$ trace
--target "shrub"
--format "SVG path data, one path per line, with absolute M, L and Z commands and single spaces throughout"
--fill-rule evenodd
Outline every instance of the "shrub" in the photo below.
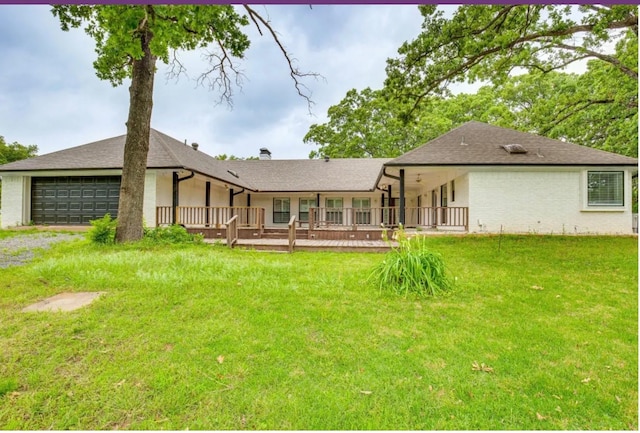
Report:
M 202 234 L 190 234 L 183 226 L 177 225 L 173 225 L 167 227 L 145 228 L 142 243 L 155 245 L 158 244 L 202 243 L 203 238 Z M 115 243 L 115 236 L 117 221 L 116 219 L 112 219 L 110 215 L 106 214 L 103 218 L 90 221 L 92 227 L 88 233 L 88 237 L 93 243 L 105 245 Z
M 183 226 L 177 225 L 172 225 L 167 227 L 159 227 L 151 229 L 145 229 L 144 238 L 144 243 L 157 244 L 169 244 L 192 243 L 201 243 L 203 239 L 203 234 L 190 234 Z
M 430 251 L 427 246 L 426 237 L 407 238 L 401 227 L 394 237 L 398 240 L 398 246 L 393 248 L 385 257 L 383 261 L 373 269 L 370 278 L 380 290 L 390 290 L 399 294 L 414 293 L 423 296 L 429 295 L 434 296 L 446 292 L 451 289 L 451 282 L 447 275 L 443 258 L 440 254 Z
M 111 218 L 110 214 L 105 214 L 103 218 L 89 221 L 92 226 L 88 233 L 88 237 L 93 243 L 102 244 L 113 244 L 115 240 L 115 233 L 117 220 Z

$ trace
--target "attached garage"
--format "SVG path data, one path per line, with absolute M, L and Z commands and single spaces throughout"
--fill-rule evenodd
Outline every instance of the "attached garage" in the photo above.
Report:
M 69 176 L 67 177 L 33 177 L 31 181 L 31 219 L 35 224 L 60 225 L 87 225 L 91 220 L 101 218 L 108 213 L 115 219 L 117 215 L 121 177 L 117 176 Z

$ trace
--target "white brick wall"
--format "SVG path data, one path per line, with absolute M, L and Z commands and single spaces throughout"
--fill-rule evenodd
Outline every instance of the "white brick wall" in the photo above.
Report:
M 502 226 L 503 232 L 518 233 L 569 233 L 632 234 L 631 219 L 631 194 L 630 173 L 625 173 L 625 207 L 617 209 L 595 210 L 587 208 L 584 204 L 584 196 L 586 192 L 585 169 L 560 169 L 556 172 L 540 171 L 476 171 L 469 173 L 469 232 L 500 232 Z
M 157 188 L 157 175 L 155 171 L 147 170 L 145 176 L 145 181 L 143 205 L 143 221 L 147 227 L 156 227 L 156 210 Z
M 29 192 L 27 187 L 29 178 L 25 176 L 13 176 L 4 174 L 2 177 L 2 196 L 1 207 L 2 211 L 1 220 L 1 227 L 4 228 L 28 224 L 27 217 L 28 202 Z

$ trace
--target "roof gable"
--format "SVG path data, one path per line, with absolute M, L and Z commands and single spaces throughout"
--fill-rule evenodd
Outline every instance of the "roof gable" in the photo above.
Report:
M 534 165 L 538 166 L 579 165 L 638 165 L 637 159 L 624 156 L 613 153 L 548 138 L 532 134 L 472 121 L 465 124 L 417 148 L 410 151 L 386 164 L 390 166 L 406 166 L 417 165 L 422 166 L 445 165 Z
M 14 162 L 0 166 L 0 172 L 59 170 L 121 169 L 123 165 L 125 140 L 127 135 L 114 137 L 27 159 Z M 217 179 L 226 182 L 243 187 L 252 188 L 249 184 L 243 183 L 228 173 L 224 167 L 223 162 L 216 159 L 152 128 L 150 132 L 149 149 L 147 160 L 147 167 L 157 169 L 179 169 L 192 170 Z

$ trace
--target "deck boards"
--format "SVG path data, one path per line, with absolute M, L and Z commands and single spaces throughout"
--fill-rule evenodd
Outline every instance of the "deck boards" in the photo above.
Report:
M 356 252 L 384 252 L 390 250 L 392 245 L 397 245 L 397 242 L 388 243 L 381 240 L 319 240 L 297 239 L 295 246 L 295 251 L 333 251 Z M 288 250 L 288 239 L 275 239 L 263 238 L 261 239 L 238 239 L 236 246 L 240 248 L 244 248 L 260 250 L 265 250 L 284 251 Z M 226 240 L 220 239 L 204 239 L 208 243 L 221 243 L 226 245 Z

